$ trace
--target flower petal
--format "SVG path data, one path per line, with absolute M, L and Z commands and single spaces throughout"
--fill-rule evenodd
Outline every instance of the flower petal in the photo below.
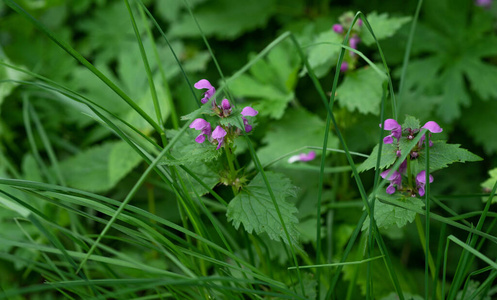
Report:
M 393 184 L 391 184 L 387 187 L 386 191 L 388 194 L 392 194 L 395 193 L 396 189 Z
M 396 172 L 398 171 L 393 171 L 390 176 L 387 175 L 391 172 L 391 169 L 388 169 L 384 171 L 379 175 L 383 178 L 389 180 L 394 180 L 400 176 L 400 173 Z M 388 179 L 387 177 L 388 176 Z
M 426 171 L 424 170 L 420 172 L 419 172 L 416 177 L 416 181 L 418 184 L 422 184 L 424 186 L 426 183 Z M 434 180 L 433 176 L 430 173 L 429 177 L 429 181 L 431 184 Z
M 443 130 L 437 123 L 433 121 L 428 121 L 430 122 L 425 123 L 422 128 L 426 128 L 427 129 L 431 132 L 434 133 L 439 133 L 443 131 Z
M 201 130 L 210 125 L 210 123 L 205 120 L 201 118 L 197 118 L 191 123 L 189 127 L 197 130 Z
M 387 135 L 389 136 L 384 137 L 383 141 L 385 145 L 386 144 L 391 144 L 393 143 L 393 139 L 392 135 Z
M 309 152 L 308 154 L 302 153 L 299 155 L 300 161 L 310 161 L 314 159 L 315 159 L 316 156 L 316 152 L 314 151 Z
M 383 129 L 386 130 L 390 130 L 401 129 L 401 127 L 396 120 L 392 119 L 387 119 L 384 121 L 384 125 Z M 380 126 L 381 128 L 381 123 Z
M 251 107 L 249 106 L 245 107 L 244 107 L 241 113 L 244 116 L 256 116 L 258 113 L 258 111 L 257 111 Z
M 332 26 L 332 30 L 335 32 L 340 34 L 343 33 L 343 29 L 344 30 L 342 25 L 340 24 L 335 24 Z
M 225 137 L 227 133 L 221 126 L 217 126 L 212 133 L 211 137 L 219 141 L 220 138 L 221 140 Z
M 221 107 L 225 110 L 227 110 L 231 109 L 231 106 L 228 100 L 227 99 L 223 99 L 221 103 Z
M 203 143 L 205 140 L 206 139 L 203 133 L 202 133 L 196 137 L 195 140 L 197 143 Z
M 214 88 L 210 83 L 209 81 L 205 79 L 201 79 L 201 80 L 195 83 L 194 86 L 197 89 L 214 89 Z

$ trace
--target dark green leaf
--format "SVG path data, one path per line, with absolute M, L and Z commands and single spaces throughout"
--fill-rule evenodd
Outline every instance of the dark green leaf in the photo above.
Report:
M 233 225 L 237 230 L 242 223 L 247 232 L 251 233 L 254 231 L 258 234 L 267 233 L 271 239 L 276 240 L 282 239 L 287 244 L 288 240 L 284 232 L 283 227 L 267 188 L 260 173 L 246 186 L 236 197 L 232 199 L 228 206 L 227 216 L 229 221 L 233 222 Z M 298 222 L 297 218 L 294 214 L 298 212 L 294 204 L 287 202 L 286 197 L 295 197 L 295 188 L 287 178 L 280 174 L 271 172 L 265 172 L 277 202 L 284 223 L 289 232 L 293 245 L 297 244 L 298 232 L 295 227 Z

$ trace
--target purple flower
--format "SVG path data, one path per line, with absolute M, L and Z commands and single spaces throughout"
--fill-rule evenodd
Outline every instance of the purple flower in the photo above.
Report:
M 416 177 L 416 183 L 418 190 L 419 197 L 420 196 L 424 196 L 425 192 L 426 178 L 426 171 L 424 170 L 420 172 L 419 172 L 417 176 Z M 435 180 L 434 179 L 432 175 L 429 175 L 429 183 L 431 183 Z
M 189 127 L 194 129 L 197 130 L 201 130 L 201 133 L 196 137 L 195 141 L 198 143 L 202 143 L 206 140 L 205 134 L 208 138 L 210 136 L 211 132 L 211 127 L 210 123 L 205 120 L 201 118 L 197 118 L 191 123 Z
M 488 9 L 490 8 L 492 4 L 492 0 L 475 0 L 475 5 L 478 6 Z
M 361 26 L 363 25 L 363 23 L 362 19 L 359 18 L 357 22 L 358 25 Z
M 343 61 L 340 67 L 340 71 L 343 72 L 347 71 L 348 69 L 348 64 L 345 60 L 344 63 Z
M 212 133 L 211 137 L 214 139 L 218 141 L 218 145 L 216 149 L 217 151 L 221 146 L 227 133 L 221 126 L 217 126 Z
M 428 122 L 424 124 L 421 128 L 424 128 L 431 132 L 429 135 L 431 138 L 431 133 L 441 133 L 443 130 L 436 122 L 432 121 L 428 121 Z M 418 144 L 419 145 L 421 146 L 424 142 L 425 138 L 425 135 L 423 135 Z M 429 143 L 430 148 L 432 145 L 433 147 L 433 143 L 430 138 Z
M 349 41 L 350 45 L 351 48 L 356 49 L 357 49 L 357 45 L 359 44 L 360 40 L 360 38 L 356 35 L 355 35 L 351 37 Z
M 333 31 L 339 34 L 342 34 L 344 30 L 342 25 L 338 24 L 334 24 L 332 27 Z
M 258 111 L 257 111 L 251 107 L 249 106 L 245 107 L 244 107 L 241 113 L 244 116 L 256 116 L 258 113 Z
M 223 99 L 221 103 L 220 110 L 221 108 L 222 114 L 221 112 L 221 117 L 226 117 L 230 115 L 232 110 L 229 101 L 227 99 Z
M 250 125 L 249 124 L 247 118 L 244 117 L 247 116 L 255 116 L 259 113 L 256 110 L 249 106 L 248 106 L 244 108 L 243 109 L 241 113 L 245 129 L 245 130 L 247 133 L 251 131 L 253 127 Z
M 381 123 L 379 126 L 385 130 L 390 130 L 391 134 L 387 136 L 383 139 L 384 144 L 392 144 L 393 142 L 393 137 L 397 138 L 397 142 L 399 141 L 402 134 L 402 129 L 401 125 L 399 125 L 397 121 L 393 119 L 386 119 L 384 122 L 384 126 L 382 127 Z
M 315 151 L 311 151 L 307 154 L 303 153 L 301 153 L 297 155 L 291 156 L 288 160 L 289 163 L 292 163 L 297 161 L 301 161 L 305 162 L 313 160 L 316 156 L 316 152 Z
M 392 171 L 392 169 L 387 169 L 380 174 L 381 177 L 390 181 L 390 183 L 386 190 L 387 194 L 394 194 L 396 190 L 395 185 L 399 188 L 401 188 L 401 184 L 402 178 L 401 173 L 397 171 Z
M 206 89 L 208 90 L 204 93 L 204 97 L 201 99 L 201 103 L 203 104 L 207 103 L 210 99 L 215 93 L 216 92 L 214 87 L 211 85 L 209 81 L 205 79 L 202 79 L 193 85 L 197 89 Z

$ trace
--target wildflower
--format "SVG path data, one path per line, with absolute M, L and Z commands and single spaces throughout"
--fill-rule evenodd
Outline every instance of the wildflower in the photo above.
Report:
M 206 89 L 208 90 L 204 93 L 204 97 L 201 100 L 202 105 L 203 104 L 207 103 L 210 99 L 215 93 L 215 88 L 211 85 L 209 81 L 205 79 L 202 79 L 193 85 L 197 89 Z
M 393 119 L 387 119 L 384 121 L 384 125 L 383 129 L 386 130 L 390 130 L 391 134 L 387 136 L 383 139 L 384 144 L 392 144 L 393 142 L 393 137 L 397 138 L 397 142 L 399 141 L 401 136 L 402 136 L 402 129 L 401 125 L 397 124 L 399 123 Z M 380 128 L 382 128 L 381 124 L 380 123 Z
M 343 26 L 340 24 L 334 24 L 332 27 L 333 31 L 339 34 L 342 34 L 344 30 Z
M 288 163 L 293 163 L 297 161 L 302 161 L 304 162 L 313 160 L 316 156 L 316 152 L 314 151 L 312 151 L 307 154 L 303 153 L 301 153 L 297 155 L 292 156 L 288 159 Z
M 343 72 L 347 71 L 348 69 L 348 64 L 345 60 L 344 63 L 343 61 L 340 67 L 340 71 Z
M 425 192 L 426 178 L 426 171 L 424 170 L 420 172 L 419 172 L 416 177 L 416 183 L 418 190 L 419 197 L 420 196 L 424 196 Z M 432 175 L 429 175 L 429 183 L 431 183 L 435 180 L 434 179 Z
M 387 169 L 380 174 L 381 177 L 390 181 L 390 183 L 386 190 L 387 194 L 394 194 L 396 190 L 395 186 L 396 184 L 397 188 L 401 188 L 401 184 L 402 178 L 401 173 L 397 171 L 392 171 L 392 169 Z
M 421 128 L 425 128 L 426 129 L 430 132 L 429 137 L 431 137 L 431 133 L 439 133 L 443 131 L 443 130 L 436 122 L 432 121 L 428 121 L 428 122 L 424 124 Z M 425 135 L 423 135 L 419 142 L 419 145 L 422 145 L 425 139 Z M 433 143 L 430 138 L 429 143 L 430 148 L 432 145 L 433 147 Z
M 211 137 L 216 140 L 218 141 L 218 145 L 216 149 L 217 150 L 219 149 L 224 141 L 224 137 L 225 137 L 227 133 L 222 127 L 218 125 L 214 130 L 212 133 Z
M 249 106 L 248 106 L 244 108 L 243 108 L 242 112 L 241 112 L 245 130 L 247 133 L 251 131 L 253 127 L 250 125 L 249 124 L 247 118 L 244 117 L 247 116 L 255 116 L 259 113 L 256 110 Z
M 350 38 L 349 43 L 351 48 L 356 49 L 357 49 L 357 46 L 360 42 L 360 38 L 356 35 L 354 35 Z M 352 56 L 352 57 L 356 55 L 356 53 L 352 51 L 350 51 L 350 56 Z
M 205 120 L 201 118 L 197 118 L 191 123 L 189 127 L 197 130 L 201 130 L 201 133 L 196 137 L 195 141 L 198 143 L 202 143 L 206 140 L 205 134 L 208 138 L 209 137 L 211 133 L 211 127 L 210 123 Z
M 229 101 L 227 99 L 223 99 L 221 103 L 221 104 L 220 108 L 222 112 L 221 117 L 226 117 L 230 115 L 232 110 Z

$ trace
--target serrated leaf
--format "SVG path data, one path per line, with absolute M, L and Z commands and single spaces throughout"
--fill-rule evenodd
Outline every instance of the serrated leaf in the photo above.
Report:
M 437 170 L 445 168 L 450 164 L 457 162 L 462 162 L 460 163 L 478 161 L 482 160 L 482 158 L 476 155 L 465 149 L 459 148 L 461 146 L 458 144 L 448 144 L 444 141 L 434 141 L 432 147 L 430 147 L 429 152 L 430 159 L 429 161 L 430 173 Z M 417 174 L 421 171 L 426 169 L 425 166 L 426 152 L 427 151 L 423 150 L 419 152 L 419 157 L 415 160 L 411 160 L 411 167 L 413 171 L 413 174 Z
M 464 71 L 471 85 L 473 91 L 479 95 L 483 100 L 488 100 L 497 98 L 497 85 L 495 84 L 497 81 L 497 67 L 481 61 L 477 59 L 469 59 L 465 61 L 465 67 Z
M 312 69 L 317 77 L 322 77 L 329 73 L 331 67 L 337 64 L 338 54 L 341 48 L 339 45 L 329 44 L 332 43 L 338 44 L 342 43 L 343 38 L 332 30 L 328 30 L 319 34 L 315 39 L 312 44 L 308 53 L 308 61 Z
M 406 115 L 406 117 L 404 123 L 402 124 L 402 128 L 404 129 L 409 128 L 413 129 L 417 129 L 421 128 L 420 123 L 418 119 L 412 116 Z
M 393 36 L 402 26 L 411 20 L 411 17 L 389 17 L 387 13 L 378 14 L 377 12 L 373 12 L 367 15 L 367 19 L 369 22 L 378 41 L 379 40 Z M 368 45 L 372 45 L 375 41 L 373 37 L 367 28 L 363 25 L 360 37 L 361 37 L 361 41 Z
M 395 145 L 391 144 L 384 144 L 382 147 L 382 152 L 380 158 L 380 163 L 379 167 L 382 169 L 387 167 L 391 165 L 395 162 L 397 158 L 396 153 L 397 149 Z M 376 167 L 379 145 L 376 145 L 373 149 L 372 153 L 370 155 L 357 169 L 358 172 L 362 172 Z
M 301 108 L 302 109 L 289 109 L 281 120 L 272 123 L 270 128 L 263 140 L 264 146 L 257 151 L 258 156 L 262 164 L 266 164 L 283 155 L 305 146 L 313 146 L 322 147 L 323 143 L 325 123 L 317 116 Z M 338 142 L 336 138 L 330 134 L 328 143 L 328 147 L 332 148 L 336 146 Z
M 399 203 L 406 207 L 418 210 L 423 208 L 424 203 L 421 199 L 414 197 L 399 196 L 398 194 L 391 195 L 387 194 L 385 190 L 380 190 L 376 195 L 377 200 L 375 204 L 374 217 L 378 228 L 388 229 L 390 227 L 395 225 L 399 228 L 401 228 L 408 224 L 413 222 L 416 216 L 416 212 L 389 203 L 385 203 L 380 200 L 384 199 L 394 203 L 398 202 Z M 369 229 L 369 217 L 367 217 L 362 228 L 363 231 Z
M 475 101 L 471 107 L 465 111 L 464 118 L 461 119 L 462 127 L 464 128 L 477 144 L 482 145 L 486 153 L 490 155 L 497 152 L 497 139 L 492 137 L 495 135 L 495 113 L 497 110 L 497 100 L 483 102 L 481 101 Z
M 194 14 L 203 33 L 207 36 L 215 36 L 221 39 L 233 39 L 245 32 L 253 30 L 264 26 L 276 11 L 275 0 L 263 1 L 245 1 L 215 0 L 199 6 L 195 9 Z M 189 13 L 185 12 L 176 22 L 172 24 L 170 32 L 171 36 L 180 37 L 200 37 L 201 33 Z
M 261 116 L 268 116 L 277 119 L 281 118 L 288 104 L 294 97 L 294 90 L 297 79 L 297 72 L 299 68 L 299 61 L 294 52 L 287 50 L 290 48 L 288 43 L 282 43 L 271 50 L 267 57 L 261 60 L 254 62 L 250 70 L 250 75 L 244 74 L 232 80 L 229 85 L 230 90 L 236 97 L 245 98 L 251 98 L 254 102 L 254 108 L 259 112 Z
M 234 227 L 238 229 L 242 223 L 245 230 L 250 233 L 254 231 L 258 234 L 267 233 L 270 238 L 277 241 L 281 239 L 288 244 L 289 242 L 284 232 L 283 227 L 272 200 L 261 174 L 259 173 L 250 183 L 247 187 L 242 190 L 237 196 L 230 201 L 227 212 L 228 221 L 232 222 Z M 295 187 L 291 184 L 290 180 L 281 174 L 270 172 L 265 172 L 279 208 L 284 223 L 292 240 L 292 244 L 297 245 L 298 232 L 295 226 L 298 222 L 298 218 L 294 215 L 297 211 L 295 205 L 287 201 L 286 198 L 295 196 Z
M 108 142 L 99 146 L 95 146 L 77 154 L 74 156 L 61 162 L 59 166 L 63 176 L 68 186 L 79 189 L 92 192 L 104 192 L 112 188 L 135 167 L 136 167 L 142 158 L 130 147 L 121 140 L 116 142 Z
M 187 168 L 202 180 L 208 187 L 212 189 L 219 183 L 220 179 L 219 174 L 221 170 L 221 165 L 217 159 L 222 153 L 221 149 L 217 150 L 215 145 L 211 144 L 207 141 L 201 144 L 195 143 L 195 133 L 201 133 L 193 129 L 189 129 L 185 132 L 171 149 L 171 155 L 176 159 L 163 159 L 160 163 L 168 165 L 181 165 Z M 203 195 L 209 191 L 189 175 L 187 172 L 180 168 L 177 169 L 181 177 L 189 180 L 190 187 L 189 192 L 194 195 L 196 194 Z M 166 132 L 169 139 L 174 137 L 179 132 L 176 130 L 170 130 Z
M 375 70 L 369 67 L 365 67 L 354 72 L 348 73 L 344 80 L 337 89 L 337 99 L 341 106 L 345 107 L 352 112 L 357 109 L 361 113 L 365 114 L 370 113 L 377 115 L 379 114 L 382 92 L 382 85 L 383 79 Z

